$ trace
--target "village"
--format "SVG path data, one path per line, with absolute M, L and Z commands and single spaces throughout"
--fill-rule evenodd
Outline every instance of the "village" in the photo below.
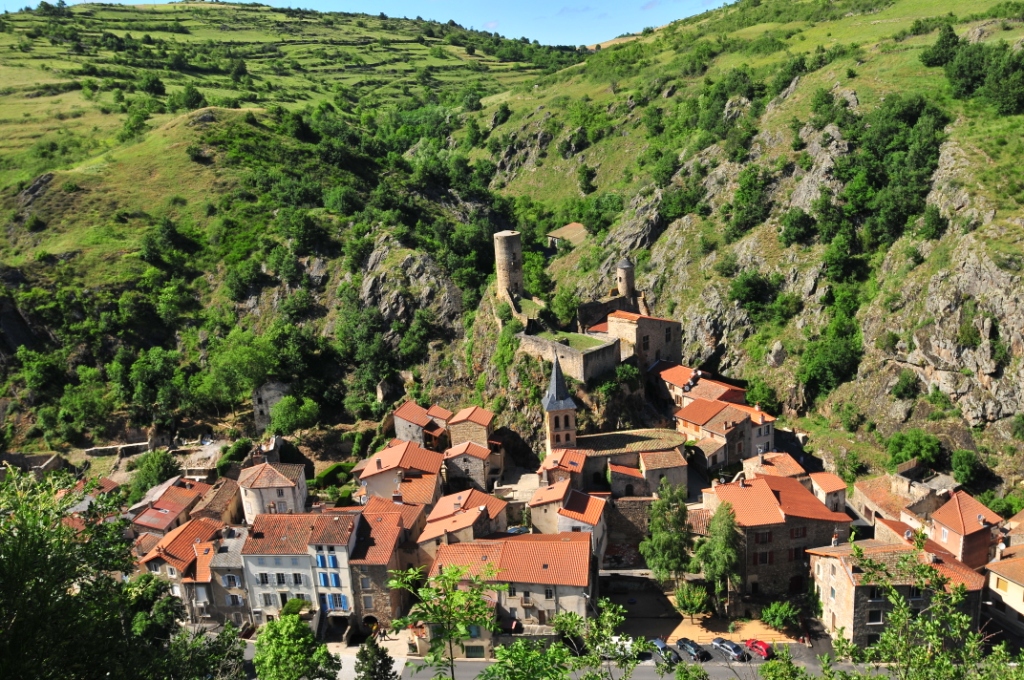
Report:
M 951 587 L 962 586 L 967 594 L 959 606 L 976 628 L 1013 638 L 1024 633 L 1024 516 L 1003 519 L 960 488 L 954 479 L 910 460 L 890 474 L 848 484 L 826 461 L 804 453 L 801 436 L 776 427 L 776 418 L 747 401 L 744 388 L 681 362 L 681 322 L 651 316 L 627 258 L 617 264 L 615 286 L 606 297 L 580 305 L 577 328 L 558 338 L 540 336 L 523 283 L 521 249 L 516 231 L 495 234 L 498 297 L 524 325 L 519 351 L 536 356 L 550 366 L 543 398 L 544 431 L 537 469 L 521 469 L 495 431 L 496 414 L 479 406 L 400 403 L 390 416 L 394 435 L 386 445 L 350 468 L 359 486 L 348 504 L 313 499 L 303 465 L 282 462 L 280 438 L 265 439 L 224 469 L 196 466 L 149 489 L 141 500 L 126 508 L 137 571 L 166 578 L 194 625 L 214 629 L 228 622 L 248 632 L 296 610 L 321 639 L 343 646 L 389 630 L 412 606 L 409 594 L 389 587 L 393 572 L 419 568 L 426 577 L 455 564 L 476 575 L 485 564 L 496 568 L 495 632 L 477 627 L 455 652 L 457 658 L 494 659 L 495 648 L 517 637 L 552 639 L 552 620 L 564 611 L 591 617 L 601 596 L 627 605 L 626 633 L 659 640 L 686 653 L 682 640 L 706 646 L 732 633 L 742 642 L 803 642 L 817 650 L 839 637 L 866 646 L 878 641 L 892 606 L 877 583 L 865 578 L 856 553 L 891 564 L 911 553 L 932 566 Z M 689 538 L 707 538 L 717 512 L 733 514 L 740 558 L 720 605 L 689 625 L 673 607 L 672 585 L 657 580 L 639 552 L 649 534 L 652 504 L 672 490 L 685 496 Z M 566 374 L 583 384 L 627 360 L 641 371 L 644 398 L 664 416 L 663 427 L 588 433 L 578 429 L 579 405 L 567 385 Z M 787 631 L 757 624 L 763 609 L 780 600 L 820 606 Z M 401 656 L 417 657 L 429 652 L 431 627 L 427 620 L 398 632 Z M 95 486 L 78 483 L 86 499 L 72 510 L 71 524 L 96 496 L 117 492 L 118 483 L 102 477 Z M 893 585 L 916 606 L 926 606 L 926 594 L 911 578 Z M 702 583 L 702 574 L 688 574 L 686 581 Z M 40 475 L 50 462 L 36 463 Z

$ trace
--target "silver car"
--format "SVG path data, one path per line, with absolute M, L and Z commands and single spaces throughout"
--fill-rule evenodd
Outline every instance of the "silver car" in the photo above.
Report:
M 741 646 L 734 642 L 720 638 L 715 638 L 711 643 L 713 647 L 723 653 L 729 661 L 738 661 L 743 662 L 749 660 L 750 656 Z

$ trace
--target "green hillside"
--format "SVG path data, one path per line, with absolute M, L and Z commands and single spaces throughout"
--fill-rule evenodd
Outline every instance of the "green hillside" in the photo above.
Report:
M 4 288 L 0 311 L 6 391 L 3 407 L 9 444 L 23 449 L 78 446 L 117 437 L 124 427 L 206 420 L 243 430 L 249 390 L 271 376 L 288 381 L 307 406 L 284 424 L 293 427 L 380 418 L 401 381 L 418 397 L 487 404 L 527 435 L 537 420 L 537 366 L 513 355 L 513 337 L 498 332 L 489 288 L 492 232 L 514 226 L 525 234 L 527 289 L 550 304 L 540 320 L 552 332 L 566 330 L 576 304 L 607 289 L 614 262 L 629 255 L 656 314 L 683 320 L 685 360 L 747 383 L 752 397 L 814 435 L 813 446 L 827 457 L 882 465 L 891 433 L 915 427 L 940 437 L 945 453 L 969 448 L 1008 482 L 1018 475 L 1024 314 L 1019 310 L 1024 181 L 1018 163 L 1024 95 L 1024 6 L 1019 3 L 844 0 L 829 3 L 745 0 L 585 54 L 573 48 L 551 48 L 432 22 L 215 4 L 50 7 L 4 15 L 0 37 L 0 188 L 7 228 L 0 242 Z M 588 240 L 574 249 L 547 252 L 545 233 L 570 221 L 584 222 Z M 607 384 L 594 392 L 597 406 L 614 391 Z M 583 421 L 597 426 L 605 415 L 596 407 Z

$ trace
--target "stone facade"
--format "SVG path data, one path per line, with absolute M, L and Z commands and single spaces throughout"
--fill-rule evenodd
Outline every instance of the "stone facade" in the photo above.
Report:
M 779 596 L 807 592 L 809 557 L 804 553 L 807 548 L 831 544 L 834 535 L 838 536 L 837 541 L 849 540 L 848 527 L 837 527 L 837 523 L 794 518 L 783 525 L 749 528 L 743 529 L 746 562 L 740 569 L 746 592 L 753 595 Z
M 393 559 L 388 565 L 353 565 L 353 584 L 356 596 L 355 610 L 357 614 L 354 622 L 363 633 L 370 633 L 374 625 L 378 625 L 382 629 L 388 628 L 393 619 L 401 616 L 407 603 L 405 591 L 389 589 L 388 584 L 390 578 L 389 571 L 404 568 L 399 562 L 397 550 Z
M 270 411 L 283 397 L 289 394 L 291 390 L 290 385 L 279 381 L 270 381 L 253 390 L 252 399 L 256 431 L 262 434 L 270 424 Z
M 620 498 L 609 500 L 604 513 L 610 542 L 638 544 L 648 534 L 650 505 L 656 499 L 652 498 Z
M 620 466 L 612 464 L 609 468 L 610 485 L 613 498 L 645 496 L 649 496 L 651 491 L 646 480 L 638 468 Z
M 451 441 L 453 447 L 468 441 L 472 442 L 484 447 L 489 447 L 489 442 L 490 438 L 493 433 L 493 427 L 487 427 L 471 421 L 463 421 L 449 426 L 449 434 Z
M 615 368 L 620 360 L 620 348 L 618 339 L 610 338 L 603 344 L 597 347 L 581 351 L 564 344 L 545 339 L 538 336 L 521 333 L 517 337 L 520 342 L 518 351 L 529 355 L 540 360 L 549 361 L 557 355 L 565 374 L 581 382 L 588 382 Z
M 472 488 L 482 491 L 486 493 L 490 491 L 490 466 L 488 460 L 483 460 L 478 457 L 468 454 L 464 454 L 445 459 L 445 467 L 447 474 L 447 481 L 453 490 L 462 490 Z

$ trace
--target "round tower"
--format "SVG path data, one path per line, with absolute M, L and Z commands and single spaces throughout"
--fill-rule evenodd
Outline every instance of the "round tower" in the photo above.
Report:
M 628 258 L 623 258 L 617 265 L 617 271 L 616 276 L 619 295 L 626 297 L 635 297 L 634 274 L 634 266 Z
M 494 240 L 497 280 L 499 295 L 502 291 L 506 291 L 513 296 L 520 296 L 524 294 L 522 266 L 523 262 L 521 239 L 520 232 L 507 230 L 494 234 Z

